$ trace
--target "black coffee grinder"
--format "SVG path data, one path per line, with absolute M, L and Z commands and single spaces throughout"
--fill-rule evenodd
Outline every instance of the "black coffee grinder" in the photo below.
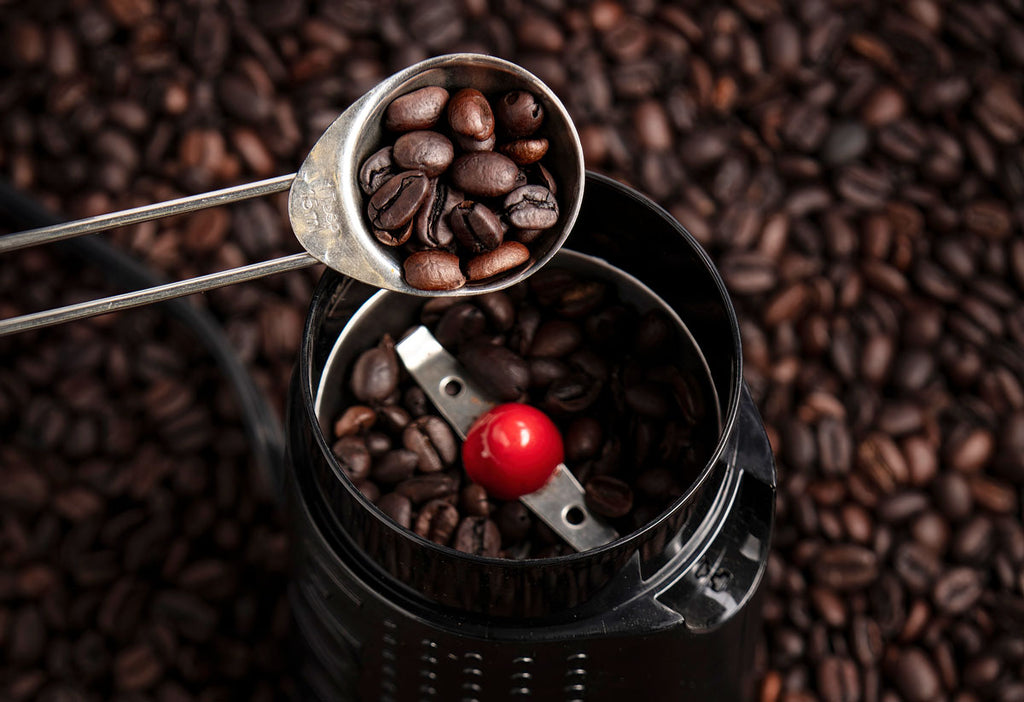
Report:
M 311 306 L 288 407 L 289 468 L 285 477 L 293 535 L 294 574 L 291 595 L 304 697 L 323 700 L 502 700 L 528 697 L 545 700 L 744 700 L 753 696 L 753 653 L 760 625 L 758 592 L 768 555 L 775 500 L 774 463 L 760 417 L 742 381 L 740 337 L 735 313 L 713 263 L 687 232 L 663 210 L 633 190 L 601 176 L 589 174 L 581 216 L 557 262 L 603 276 L 627 297 L 635 293 L 663 305 L 678 317 L 703 359 L 718 405 L 720 436 L 713 455 L 682 497 L 644 527 L 607 545 L 563 557 L 522 561 L 477 557 L 431 543 L 399 527 L 371 505 L 343 474 L 332 452 L 326 431 L 346 399 L 342 378 L 358 351 L 386 331 L 398 335 L 408 324 L 405 299 L 328 271 L 319 284 Z

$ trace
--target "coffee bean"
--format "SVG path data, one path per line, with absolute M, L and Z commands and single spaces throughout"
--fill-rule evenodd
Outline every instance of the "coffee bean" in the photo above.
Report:
M 439 499 L 434 499 L 424 505 L 419 511 L 414 524 L 414 532 L 419 536 L 442 545 L 447 545 L 455 531 L 459 520 L 458 509 L 449 502 Z
M 394 392 L 398 383 L 398 362 L 393 342 L 389 336 L 385 336 L 377 347 L 363 352 L 357 359 L 354 365 L 350 383 L 353 394 L 362 402 L 377 402 L 382 401 Z
M 429 178 L 434 178 L 446 170 L 451 164 L 454 157 L 454 149 L 450 140 L 437 132 L 429 131 L 412 131 L 404 134 L 397 139 L 393 147 L 393 159 L 395 164 L 405 170 L 419 170 Z
M 476 382 L 502 402 L 516 401 L 524 396 L 529 385 L 529 368 L 522 358 L 506 348 L 486 343 L 476 343 L 468 346 L 459 352 L 458 357 Z
M 376 229 L 389 231 L 398 229 L 409 223 L 426 197 L 430 183 L 426 176 L 418 171 L 405 171 L 394 176 L 379 188 L 370 199 L 368 206 L 368 215 L 372 224 Z
M 463 488 L 460 498 L 460 506 L 464 512 L 472 516 L 483 517 L 489 516 L 491 509 L 487 497 L 486 489 L 483 486 L 473 483 Z
M 559 215 L 558 205 L 552 193 L 544 187 L 537 185 L 525 185 L 514 190 L 505 197 L 504 206 L 505 215 L 512 225 L 522 230 L 542 230 L 556 225 Z
M 435 473 L 451 465 L 458 455 L 458 448 L 455 437 L 447 423 L 439 417 L 428 415 L 414 420 L 405 428 L 402 434 L 403 445 L 406 449 L 415 453 L 418 459 L 417 469 L 425 473 Z
M 366 195 L 372 195 L 396 174 L 392 153 L 392 146 L 387 146 L 377 151 L 364 162 L 360 169 L 359 176 L 360 187 Z
M 494 522 L 482 516 L 467 516 L 459 524 L 452 545 L 457 550 L 475 555 L 493 558 L 498 556 L 501 548 L 501 535 L 498 528 Z
M 518 138 L 530 136 L 539 128 L 544 119 L 544 109 L 532 94 L 526 91 L 512 91 L 501 97 L 497 102 L 495 108 L 495 118 L 502 131 L 511 137 Z
M 334 426 L 334 432 L 336 436 L 340 437 L 363 433 L 373 426 L 376 420 L 376 414 L 372 408 L 362 405 L 355 405 L 348 408 L 337 421 Z
M 443 88 L 435 86 L 429 86 L 411 92 L 397 98 L 390 103 L 385 113 L 385 125 L 387 129 L 403 132 L 414 130 L 428 129 L 434 126 L 443 112 L 449 98 L 448 92 Z
M 363 479 L 369 474 L 371 465 L 371 458 L 363 439 L 357 436 L 344 436 L 331 447 L 343 471 L 351 480 L 356 481 Z
M 451 210 L 449 217 L 450 227 L 459 241 L 465 249 L 471 253 L 479 253 L 495 249 L 502 241 L 504 235 L 502 223 L 498 216 L 483 204 L 471 201 L 464 201 Z
M 467 265 L 467 276 L 469 280 L 474 282 L 488 279 L 500 274 L 513 270 L 527 262 L 531 256 L 528 248 L 518 242 L 506 241 L 493 250 L 478 255 L 471 259 Z
M 478 141 L 488 139 L 494 133 L 495 119 L 490 106 L 486 98 L 480 91 L 470 88 L 466 88 L 453 95 L 448 105 L 447 115 L 449 124 L 454 132 Z
M 840 591 L 858 590 L 872 583 L 878 575 L 877 557 L 868 549 L 850 544 L 839 544 L 823 549 L 813 567 L 814 578 L 824 585 Z
M 461 271 L 458 257 L 446 251 L 434 249 L 414 253 L 405 260 L 403 267 L 406 280 L 413 287 L 424 290 L 452 290 L 460 288 L 465 285 L 466 280 Z
M 452 184 L 468 196 L 485 198 L 504 196 L 516 187 L 519 176 L 519 167 L 510 159 L 498 152 L 481 152 L 464 154 L 456 158 L 451 168 Z
M 385 485 L 395 485 L 412 476 L 419 462 L 419 455 L 407 449 L 395 449 L 388 452 L 373 462 L 370 475 L 376 481 Z
M 506 292 L 495 292 L 476 297 L 474 302 L 485 314 L 487 318 L 496 330 L 500 332 L 505 332 L 510 330 L 515 322 L 516 311 L 512 300 Z
M 633 508 L 633 495 L 628 485 L 622 481 L 609 476 L 597 476 L 587 481 L 585 488 L 585 499 L 588 507 L 599 515 L 610 518 L 616 518 L 624 516 Z
M 934 698 L 940 693 L 941 684 L 933 665 L 926 655 L 920 649 L 911 648 L 900 653 L 895 664 L 895 681 L 900 691 L 906 699 L 915 702 L 925 702 Z
M 419 245 L 428 248 L 448 248 L 452 243 L 454 235 L 449 225 L 449 216 L 451 212 L 463 199 L 462 193 L 451 188 L 440 179 L 435 179 L 413 221 L 413 232 Z
M 464 343 L 483 333 L 486 327 L 486 318 L 477 306 L 467 303 L 457 303 L 448 308 L 438 321 L 434 331 L 434 335 L 438 342 L 450 350 L 455 350 Z
M 454 494 L 457 488 L 457 483 L 450 475 L 438 473 L 427 475 L 415 476 L 400 483 L 395 487 L 395 492 L 410 499 L 414 504 L 420 504 L 424 502 Z
M 411 527 L 412 519 L 412 504 L 409 498 L 398 493 L 389 493 L 382 496 L 377 502 L 377 506 L 385 515 L 389 517 L 401 526 L 407 529 Z
M 501 145 L 498 150 L 503 154 L 507 156 L 520 166 L 525 166 L 536 163 L 545 156 L 548 150 L 549 144 L 547 139 L 532 138 L 530 139 L 521 139 Z
M 940 610 L 949 614 L 961 614 L 970 610 L 975 604 L 983 591 L 983 585 L 976 571 L 970 568 L 961 567 L 952 569 L 946 573 L 936 581 L 932 595 L 936 605 Z
M 834 656 L 827 656 L 819 665 L 817 671 L 818 688 L 822 695 L 822 699 L 828 702 L 850 702 L 861 699 L 861 690 L 859 674 L 855 663 L 851 660 Z

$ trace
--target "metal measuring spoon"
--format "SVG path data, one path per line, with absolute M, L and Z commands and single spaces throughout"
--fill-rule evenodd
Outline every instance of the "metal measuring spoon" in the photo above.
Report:
M 175 200 L 0 237 L 0 253 L 276 193 L 289 189 L 289 220 L 294 233 L 306 252 L 138 291 L 0 321 L 0 336 L 148 304 L 321 263 L 347 276 L 378 287 L 418 296 L 464 296 L 496 291 L 519 282 L 537 271 L 558 251 L 573 227 L 582 203 L 585 168 L 580 138 L 564 105 L 540 79 L 516 64 L 481 54 L 451 54 L 428 59 L 400 71 L 381 82 L 343 112 L 316 143 L 297 173 Z M 546 117 L 541 132 L 550 142 L 546 163 L 558 186 L 559 221 L 544 234 L 526 268 L 450 291 L 426 291 L 410 286 L 402 275 L 402 262 L 395 251 L 381 246 L 368 226 L 364 197 L 358 183 L 358 171 L 364 160 L 381 146 L 384 139 L 383 116 L 388 105 L 396 98 L 425 86 L 441 86 L 452 92 L 470 86 L 488 95 L 522 89 L 531 92 L 544 107 Z

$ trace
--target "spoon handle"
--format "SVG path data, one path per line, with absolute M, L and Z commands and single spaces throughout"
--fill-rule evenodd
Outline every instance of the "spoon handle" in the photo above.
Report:
M 119 227 L 138 223 L 263 196 L 288 190 L 296 174 L 289 174 L 268 179 L 162 202 L 95 216 L 73 221 L 29 230 L 0 237 L 0 254 L 36 245 L 51 243 Z
M 131 292 L 6 319 L 0 321 L 0 337 L 29 330 L 45 327 L 108 313 L 133 308 L 260 278 L 278 273 L 304 268 L 320 262 L 308 253 L 299 253 L 206 275 Z

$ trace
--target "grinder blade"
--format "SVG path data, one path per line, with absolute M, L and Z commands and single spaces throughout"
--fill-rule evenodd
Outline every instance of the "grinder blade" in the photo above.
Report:
M 395 345 L 396 351 L 414 381 L 418 384 L 463 441 L 472 425 L 478 417 L 498 404 L 465 370 L 459 362 L 443 348 L 426 327 L 418 326 Z M 563 463 L 558 465 L 552 476 L 542 488 L 519 498 L 525 505 L 577 551 L 588 550 L 611 542 L 618 538 L 618 533 L 587 507 L 584 498 L 584 489 Z

